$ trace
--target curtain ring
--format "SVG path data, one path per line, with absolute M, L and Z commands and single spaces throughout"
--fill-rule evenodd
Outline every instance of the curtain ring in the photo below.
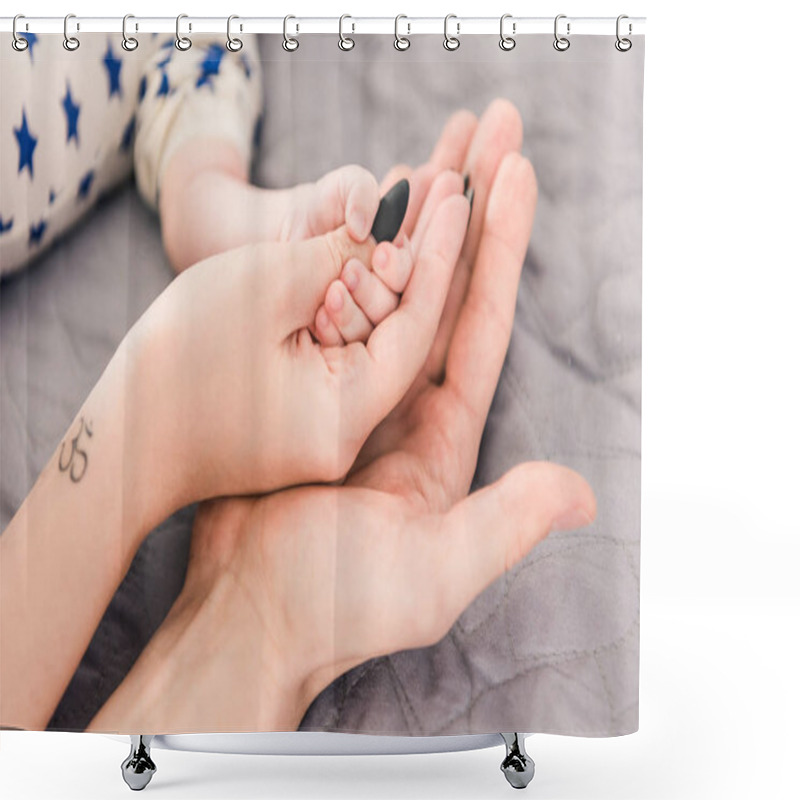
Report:
M 560 14 L 555 17 L 554 26 L 554 40 L 553 45 L 556 50 L 560 52 L 563 52 L 569 49 L 571 43 L 569 39 L 559 34 L 559 21 L 568 17 L 564 14 Z M 570 22 L 567 22 L 566 31 L 567 37 L 570 33 Z
M 616 37 L 615 48 L 620 52 L 626 52 L 630 50 L 632 46 L 632 41 L 628 38 L 624 38 L 620 36 L 620 24 L 623 19 L 629 19 L 628 15 L 621 15 L 617 17 L 616 26 Z M 632 34 L 632 25 L 628 22 L 628 34 Z
M 288 24 L 289 20 L 294 20 L 297 18 L 291 15 L 287 15 L 284 19 L 283 28 L 283 36 L 284 40 L 282 44 L 283 49 L 288 52 L 293 52 L 299 48 L 299 39 L 293 37 L 288 34 Z M 299 32 L 299 26 L 297 26 L 297 32 Z
M 234 19 L 239 19 L 238 15 L 229 15 L 227 23 L 227 37 L 226 48 L 231 52 L 239 52 L 243 47 L 243 43 L 241 39 L 231 36 L 231 24 Z M 240 32 L 241 30 L 241 24 L 240 26 Z
M 21 14 L 14 15 L 12 26 L 12 46 L 16 52 L 23 52 L 28 49 L 29 44 L 28 40 L 23 36 L 18 33 L 17 28 L 18 20 L 27 18 Z
M 406 51 L 411 45 L 410 39 L 399 34 L 399 21 L 402 19 L 408 19 L 406 15 L 402 14 L 395 17 L 395 35 L 394 46 L 397 51 Z M 410 23 L 407 23 L 407 31 L 410 35 Z
M 176 19 L 176 31 L 175 48 L 183 52 L 187 51 L 192 47 L 192 42 L 190 38 L 182 35 L 180 32 L 180 23 L 182 19 L 188 18 L 188 14 L 179 14 Z M 191 23 L 189 23 L 189 31 L 191 31 Z
M 139 44 L 138 39 L 127 35 L 127 20 L 136 18 L 131 14 L 127 14 L 123 17 L 122 28 L 122 46 L 124 50 L 131 52 L 137 49 Z M 138 23 L 136 23 L 135 28 L 138 32 Z
M 512 14 L 503 14 L 500 20 L 500 36 L 499 47 L 506 52 L 513 50 L 516 45 L 516 40 L 511 36 L 505 34 L 504 29 L 504 24 L 506 19 L 512 19 Z M 516 34 L 516 26 L 515 22 L 512 22 L 512 33 Z
M 444 36 L 443 45 L 445 49 L 451 52 L 457 50 L 460 45 L 460 40 L 458 37 L 460 30 L 460 22 L 456 22 L 456 36 L 451 36 L 448 31 L 449 21 L 452 19 L 457 19 L 457 15 L 453 14 L 448 14 L 444 20 Z
M 77 15 L 70 13 L 65 16 L 64 21 L 64 36 L 63 47 L 70 52 L 77 50 L 80 45 L 78 37 L 70 36 L 68 32 L 68 23 L 70 19 L 74 19 Z M 79 23 L 76 23 L 76 30 L 79 30 Z
M 354 48 L 355 42 L 353 38 L 344 36 L 343 29 L 343 24 L 346 19 L 352 20 L 352 17 L 348 14 L 343 14 L 339 20 L 339 39 L 338 46 L 343 51 L 349 51 Z M 352 31 L 355 32 L 355 24 L 352 22 Z

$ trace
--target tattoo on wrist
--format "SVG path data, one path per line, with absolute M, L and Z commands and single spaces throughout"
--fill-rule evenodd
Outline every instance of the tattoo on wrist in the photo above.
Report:
M 87 438 L 93 435 L 90 422 L 86 422 L 82 416 L 77 433 L 70 441 L 70 449 L 68 453 L 68 457 L 65 461 L 65 450 L 67 443 L 67 439 L 62 443 L 58 461 L 58 467 L 61 472 L 68 472 L 71 481 L 78 484 L 85 474 L 88 467 L 88 455 L 85 450 L 79 446 L 79 441 L 82 434 L 85 431 Z

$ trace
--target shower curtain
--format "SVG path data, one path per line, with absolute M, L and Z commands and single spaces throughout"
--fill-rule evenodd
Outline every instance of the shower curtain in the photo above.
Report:
M 437 36 L 412 36 L 406 49 L 379 35 L 297 37 L 243 35 L 241 48 L 222 35 L 138 35 L 136 49 L 122 48 L 119 35 L 74 32 L 77 48 L 52 33 L 0 37 L 0 486 L 2 613 L 0 724 L 6 727 L 139 733 L 299 730 L 419 736 L 517 731 L 612 737 L 638 729 L 641 354 L 641 240 L 643 36 L 623 52 L 612 36 L 577 36 L 563 52 L 545 35 L 528 36 L 503 50 L 496 36 L 469 36 L 449 52 Z

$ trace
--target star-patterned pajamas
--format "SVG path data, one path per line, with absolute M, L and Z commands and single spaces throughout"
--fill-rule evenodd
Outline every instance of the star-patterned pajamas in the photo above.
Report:
M 226 49 L 224 36 L 195 36 L 190 51 L 177 51 L 171 35 L 140 35 L 137 51 L 125 52 L 118 35 L 88 34 L 80 37 L 80 47 L 72 53 L 63 49 L 61 35 L 26 33 L 29 45 L 24 53 L 13 50 L 10 35 L 0 36 L 0 275 L 9 274 L 37 256 L 93 206 L 96 199 L 134 170 L 138 188 L 146 203 L 157 208 L 159 183 L 170 157 L 188 138 L 203 136 L 231 140 L 249 162 L 261 101 L 255 40 L 246 41 L 243 49 L 233 54 Z

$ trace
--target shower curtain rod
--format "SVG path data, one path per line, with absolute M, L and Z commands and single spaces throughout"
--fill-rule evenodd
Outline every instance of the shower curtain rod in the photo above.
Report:
M 283 34 L 287 23 L 290 35 L 307 34 L 381 34 L 411 36 L 419 34 L 444 34 L 445 17 L 360 17 L 345 15 L 341 21 L 339 17 L 310 17 L 289 15 L 286 22 L 284 17 L 233 17 L 230 30 L 234 35 L 256 33 Z M 559 32 L 571 35 L 614 35 L 617 30 L 617 17 L 574 17 L 559 15 Z M 500 17 L 460 17 L 451 14 L 447 30 L 453 35 L 500 34 Z M 507 35 L 554 34 L 555 17 L 519 17 L 505 15 L 503 30 Z M 76 15 L 69 18 L 70 33 L 122 33 L 122 17 L 83 17 Z M 130 16 L 126 24 L 127 34 L 176 32 L 176 17 L 142 17 Z M 226 33 L 228 29 L 228 17 L 200 17 L 181 15 L 181 34 Z M 64 33 L 64 17 L 26 17 L 19 17 L 17 28 L 18 33 Z M 644 34 L 645 17 L 629 17 L 624 19 L 623 36 Z M 0 17 L 0 31 L 11 32 L 13 28 L 13 17 Z

